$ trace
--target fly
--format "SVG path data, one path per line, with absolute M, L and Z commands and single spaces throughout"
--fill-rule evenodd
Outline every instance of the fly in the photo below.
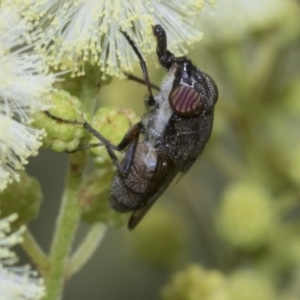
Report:
M 157 93 L 154 97 L 151 89 L 158 89 L 150 83 L 146 64 L 136 46 L 127 33 L 121 31 L 139 59 L 143 75 L 144 81 L 129 74 L 130 79 L 140 82 L 145 83 L 148 90 L 148 95 L 145 101 L 146 110 L 140 121 L 131 127 L 118 145 L 113 145 L 90 125 L 86 122 L 69 121 L 69 123 L 81 124 L 92 134 L 99 139 L 105 147 L 117 170 L 111 185 L 110 204 L 115 211 L 122 212 L 133 212 L 127 225 L 130 230 L 134 229 L 155 202 L 178 174 L 187 172 L 205 148 L 212 131 L 214 108 L 218 98 L 218 89 L 213 79 L 199 69 L 185 56 L 179 57 L 174 56 L 167 48 L 167 40 L 166 33 L 161 25 L 155 25 L 152 30 L 157 42 L 156 52 L 160 65 L 168 72 Z M 125 155 L 121 162 L 118 159 L 114 151 L 124 151 Z

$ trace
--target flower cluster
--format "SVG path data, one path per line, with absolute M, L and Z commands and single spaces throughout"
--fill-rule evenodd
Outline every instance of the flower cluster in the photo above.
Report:
M 45 53 L 51 65 L 65 69 L 73 69 L 73 75 L 84 75 L 84 62 L 89 62 L 99 65 L 103 73 L 114 76 L 120 76 L 123 71 L 132 71 L 133 65 L 137 58 L 120 32 L 120 29 L 127 32 L 144 55 L 154 51 L 155 45 L 151 30 L 152 25 L 159 23 L 168 31 L 169 49 L 179 54 L 185 53 L 187 45 L 201 38 L 201 33 L 194 25 L 199 17 L 199 13 L 204 7 L 204 0 L 194 1 L 190 0 L 163 1 L 154 0 L 148 1 L 127 1 L 119 0 L 115 1 L 81 0 L 74 1 L 65 0 L 22 1 L 14 0 L 12 5 L 23 5 L 23 15 L 29 20 L 38 25 L 38 29 L 30 39 L 35 40 L 35 47 Z
M 200 299 L 205 300 L 272 300 L 276 298 L 276 291 L 270 279 L 263 275 L 263 274 L 252 269 L 240 269 L 227 276 L 220 271 L 212 270 L 206 270 L 200 266 L 195 264 L 190 266 L 183 270 L 175 273 L 172 277 L 171 282 L 162 289 L 162 299 L 165 300 L 196 300 Z
M 223 288 L 225 281 L 225 276 L 221 272 L 214 270 L 209 271 L 197 265 L 192 265 L 183 270 L 175 273 L 172 277 L 171 282 L 164 287 L 161 294 L 163 300 L 195 300 L 199 299 L 206 300 L 229 300 L 224 296 L 222 296 L 223 292 Z
M 268 190 L 257 184 L 246 182 L 235 182 L 227 188 L 227 189 L 224 193 L 217 220 L 220 232 L 224 239 L 226 240 L 236 247 L 243 249 L 255 249 L 265 245 L 269 242 L 276 229 L 276 215 L 274 207 L 272 205 L 272 199 L 268 192 Z
M 27 21 L 21 18 L 19 9 L 15 8 L 3 8 L 0 12 L 0 121 L 0 191 L 4 189 L 9 182 L 13 179 L 18 179 L 17 170 L 22 169 L 27 162 L 28 157 L 36 154 L 41 144 L 42 131 L 34 129 L 30 126 L 31 116 L 36 110 L 43 110 L 49 106 L 48 99 L 49 92 L 51 91 L 55 76 L 48 73 L 48 68 L 45 59 L 40 55 L 29 50 L 28 46 L 23 46 L 32 27 Z
M 0 300 L 16 300 L 20 299 L 37 300 L 45 296 L 45 292 L 42 279 L 37 277 L 37 273 L 32 271 L 27 267 L 16 267 L 12 266 L 16 261 L 17 259 L 14 253 L 9 249 L 13 246 L 23 241 L 21 235 L 24 233 L 25 227 L 21 227 L 18 231 L 10 234 L 10 223 L 17 219 L 17 215 L 15 214 L 0 220 Z

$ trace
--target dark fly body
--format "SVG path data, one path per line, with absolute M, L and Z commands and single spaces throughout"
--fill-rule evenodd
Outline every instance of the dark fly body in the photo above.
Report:
M 113 209 L 120 212 L 133 212 L 128 224 L 128 229 L 133 229 L 140 221 L 155 202 L 179 173 L 185 173 L 193 164 L 203 151 L 212 131 L 214 108 L 218 98 L 218 89 L 212 78 L 192 64 L 188 57 L 175 57 L 167 48 L 167 39 L 165 30 L 159 25 L 154 25 L 153 31 L 157 44 L 156 52 L 160 64 L 168 72 L 162 83 L 158 93 L 153 97 L 152 90 L 153 86 L 150 82 L 145 62 L 133 42 L 126 33 L 122 32 L 139 59 L 145 80 L 137 79 L 133 76 L 129 76 L 134 80 L 145 83 L 149 94 L 146 100 L 146 111 L 139 122 L 130 128 L 120 143 L 116 146 L 112 144 L 86 122 L 80 123 L 101 141 L 117 168 L 116 174 L 112 182 L 111 188 L 110 203 Z M 125 156 L 121 162 L 116 158 L 115 151 L 125 151 Z
M 147 71 L 146 66 L 130 38 L 123 33 L 139 57 L 149 93 L 146 103 L 146 111 L 140 122 L 133 126 L 127 135 L 131 137 L 126 149 L 126 153 L 118 171 L 112 182 L 110 202 L 114 210 L 122 212 L 133 211 L 128 225 L 129 229 L 133 229 L 147 212 L 152 205 L 166 189 L 178 173 L 186 172 L 192 165 L 202 152 L 210 136 L 212 130 L 214 106 L 218 98 L 218 89 L 212 78 L 194 66 L 187 57 L 175 57 L 167 48 L 167 40 L 165 31 L 159 24 L 152 28 L 157 41 L 157 56 L 160 63 L 168 72 L 157 95 L 153 97 Z M 141 134 L 143 138 L 141 142 L 139 138 Z

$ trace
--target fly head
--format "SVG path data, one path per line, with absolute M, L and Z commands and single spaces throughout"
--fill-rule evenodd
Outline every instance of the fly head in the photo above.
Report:
M 165 31 L 160 25 L 155 25 L 153 28 L 153 34 L 155 35 L 157 42 L 157 50 L 156 50 L 159 62 L 165 68 L 171 72 L 174 72 L 175 76 L 169 96 L 169 102 L 172 109 L 175 114 L 181 117 L 185 117 L 190 118 L 197 117 L 202 114 L 206 114 L 212 112 L 215 104 L 218 98 L 218 90 L 215 83 L 211 77 L 194 66 L 190 60 L 184 56 L 182 57 L 175 57 L 167 48 L 167 39 Z

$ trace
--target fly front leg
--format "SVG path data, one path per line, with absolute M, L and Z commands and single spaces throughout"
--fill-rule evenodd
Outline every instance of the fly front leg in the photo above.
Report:
M 50 118 L 59 122 L 69 124 L 79 125 L 83 125 L 83 122 L 82 122 L 75 120 L 68 120 L 55 116 L 48 111 L 44 111 L 45 114 Z
M 120 176 L 125 176 L 129 170 L 131 166 L 134 156 L 140 133 L 143 125 L 139 122 L 132 126 L 127 132 L 121 141 L 118 145 L 114 145 L 109 141 L 86 121 L 81 122 L 76 120 L 66 120 L 56 116 L 52 115 L 49 111 L 45 111 L 45 114 L 49 117 L 59 122 L 70 124 L 78 125 L 82 126 L 94 136 L 101 141 L 99 143 L 95 143 L 82 146 L 78 148 L 74 151 L 68 152 L 71 153 L 81 150 L 85 150 L 93 147 L 104 146 L 117 169 Z M 120 162 L 114 151 L 121 151 L 128 147 L 129 145 L 127 157 L 123 164 L 122 166 Z
M 146 80 L 138 77 L 134 75 L 130 74 L 126 72 L 124 72 L 124 74 L 127 78 L 128 79 L 136 82 L 142 84 L 147 85 L 147 84 Z M 160 91 L 160 87 L 150 82 L 150 84 L 151 88 L 155 90 Z
M 149 96 L 149 103 L 155 103 L 151 87 L 152 87 L 149 77 L 146 63 L 143 58 L 141 54 L 136 46 L 133 41 L 126 32 L 125 32 L 121 30 L 119 31 L 122 33 L 137 56 L 139 60 L 142 71 L 144 77 L 145 83 L 147 87 Z
M 90 133 L 100 140 L 105 147 L 108 153 L 114 164 L 117 168 L 119 175 L 122 177 L 126 176 L 132 164 L 135 152 L 139 137 L 143 125 L 139 122 L 132 126 L 127 132 L 119 144 L 116 146 L 112 144 L 96 130 L 87 122 L 84 122 L 83 125 Z M 121 164 L 114 151 L 121 151 L 128 147 L 128 151 L 127 154 L 126 159 L 122 165 Z

